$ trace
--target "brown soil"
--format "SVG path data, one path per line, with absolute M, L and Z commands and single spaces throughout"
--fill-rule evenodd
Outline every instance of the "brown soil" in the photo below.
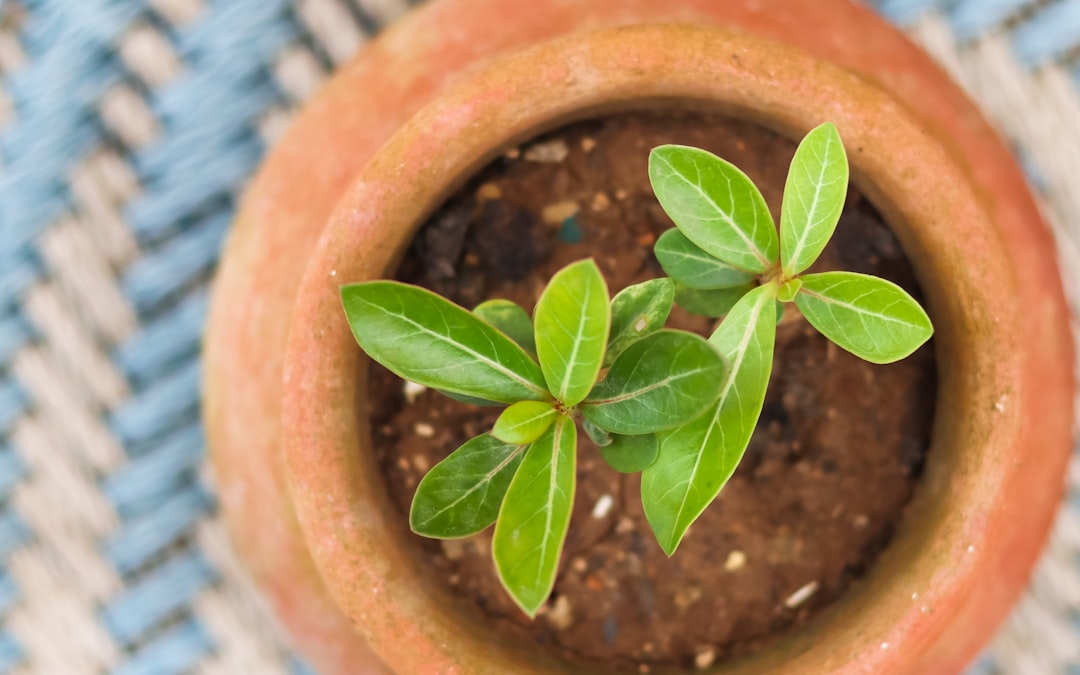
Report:
M 569 658 L 604 662 L 606 667 L 648 672 L 650 664 L 674 663 L 693 668 L 756 647 L 765 638 L 804 623 L 855 583 L 886 545 L 915 487 L 927 449 L 935 394 L 933 350 L 925 347 L 898 365 L 873 366 L 837 348 L 814 331 L 790 306 L 779 329 L 774 368 L 763 414 L 741 467 L 669 560 L 657 545 L 641 510 L 638 476 L 619 475 L 604 464 L 597 449 L 580 433 L 578 489 L 570 531 L 552 600 L 535 622 L 527 620 L 500 587 L 489 556 L 490 531 L 466 541 L 438 542 L 415 537 L 433 571 L 468 604 L 487 614 L 498 629 L 517 633 Z M 423 229 L 400 268 L 399 278 L 435 289 L 467 307 L 491 297 L 508 297 L 531 309 L 550 274 L 573 260 L 593 256 L 613 291 L 662 274 L 650 250 L 656 236 L 672 225 L 651 194 L 646 171 L 648 149 L 667 142 L 705 147 L 742 168 L 758 184 L 776 217 L 794 144 L 752 125 L 698 114 L 621 114 L 566 127 L 494 162 L 444 206 Z M 466 406 L 427 390 L 407 404 L 401 381 L 376 366 L 374 391 L 386 393 L 372 408 L 375 447 L 405 531 L 412 494 L 422 474 L 470 436 L 489 429 L 499 410 Z M 835 238 L 814 270 L 843 269 L 875 274 L 893 280 L 918 295 L 912 272 L 899 246 L 871 205 L 853 188 Z M 712 322 L 675 310 L 674 325 L 707 334 Z

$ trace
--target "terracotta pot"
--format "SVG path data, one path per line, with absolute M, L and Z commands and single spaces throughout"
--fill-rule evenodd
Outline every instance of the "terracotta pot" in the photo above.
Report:
M 382 512 L 388 501 L 366 447 L 367 433 L 356 413 L 363 387 L 359 355 L 342 318 L 336 292 L 341 283 L 383 275 L 414 230 L 451 190 L 500 148 L 572 119 L 663 102 L 727 110 L 795 138 L 823 119 L 836 120 L 851 152 L 854 180 L 882 211 L 912 258 L 935 320 L 941 381 L 934 444 L 911 514 L 867 581 L 806 630 L 730 672 L 957 672 L 988 638 L 1022 588 L 1059 500 L 1070 435 L 1072 343 L 1050 241 L 1012 160 L 968 102 L 920 52 L 860 7 L 843 2 L 533 0 L 526 12 L 507 0 L 448 0 L 432 3 L 374 43 L 314 100 L 265 166 L 243 204 L 219 277 L 207 343 L 206 418 L 224 506 L 240 551 L 301 649 L 327 674 L 384 670 L 353 630 L 354 623 L 398 672 L 563 672 L 562 666 L 522 645 L 500 642 L 462 613 L 420 574 L 402 534 Z M 490 57 L 578 29 L 663 20 L 726 25 L 739 30 L 715 31 L 672 26 L 604 32 L 515 54 L 486 70 L 476 66 Z M 377 147 L 421 106 L 443 94 L 401 130 L 362 172 Z M 896 101 L 916 101 L 928 107 L 909 111 Z M 282 436 L 293 495 L 286 486 Z M 811 22 L 831 30 L 800 31 Z

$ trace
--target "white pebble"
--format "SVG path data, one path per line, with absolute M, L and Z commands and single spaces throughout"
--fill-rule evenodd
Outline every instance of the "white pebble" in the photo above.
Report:
M 700 650 L 696 653 L 694 661 L 696 668 L 703 670 L 709 668 L 715 662 L 716 656 L 716 652 L 714 648 L 710 646 Z
M 425 438 L 430 438 L 434 436 L 435 431 L 433 426 L 429 424 L 421 422 L 416 424 L 414 427 L 414 432 L 419 436 Z
M 794 609 L 800 606 L 816 593 L 819 587 L 819 583 L 815 580 L 803 585 L 789 596 L 783 604 L 789 609 Z
M 736 571 L 744 567 L 747 561 L 747 558 L 745 553 L 739 550 L 730 552 L 724 564 L 724 570 L 731 572 Z
M 556 163 L 564 161 L 569 153 L 569 149 L 565 141 L 561 139 L 556 139 L 551 141 L 534 144 L 525 151 L 524 156 L 526 160 L 535 162 L 546 163 Z
M 408 404 L 414 403 L 417 398 L 427 390 L 427 387 L 423 385 L 409 381 L 405 381 L 403 391 L 406 400 Z
M 592 517 L 596 519 L 602 519 L 608 516 L 614 504 L 614 500 L 611 495 L 605 494 L 600 497 L 595 504 L 592 513 Z

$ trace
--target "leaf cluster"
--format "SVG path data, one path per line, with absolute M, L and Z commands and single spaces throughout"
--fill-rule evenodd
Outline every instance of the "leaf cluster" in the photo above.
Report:
M 925 312 L 902 289 L 882 279 L 848 272 L 806 273 L 835 231 L 847 191 L 848 165 L 839 135 L 833 124 L 823 124 L 801 141 L 789 170 L 778 229 L 760 192 L 740 169 L 707 152 L 685 146 L 662 146 L 651 151 L 648 173 L 657 198 L 676 226 L 657 240 L 654 253 L 668 276 L 632 286 L 612 297 L 595 262 L 583 259 L 554 274 L 531 315 L 510 300 L 489 300 L 470 311 L 421 288 L 391 281 L 374 281 L 342 287 L 342 300 L 354 337 L 367 354 L 399 376 L 470 403 L 505 406 L 490 432 L 469 440 L 429 471 L 417 488 L 409 517 L 413 531 L 432 538 L 468 537 L 495 524 L 491 553 L 501 582 L 522 610 L 533 617 L 553 589 L 575 495 L 578 425 L 616 471 L 641 473 L 644 511 L 662 549 L 671 556 L 693 522 L 713 500 L 738 466 L 760 414 L 772 366 L 777 321 L 785 303 L 794 303 L 806 320 L 839 346 L 876 364 L 899 360 L 929 339 L 933 329 Z M 709 339 L 664 327 L 674 303 L 694 313 L 723 318 Z
M 520 607 L 532 617 L 552 591 L 570 517 L 576 484 L 577 423 L 604 448 L 604 455 L 618 471 L 640 471 L 655 460 L 659 446 L 658 435 L 695 419 L 716 399 L 724 367 L 720 355 L 702 336 L 663 328 L 674 301 L 674 282 L 663 277 L 626 288 L 612 299 L 595 262 L 585 259 L 556 272 L 542 293 L 532 317 L 519 306 L 505 300 L 487 301 L 470 312 L 422 288 L 391 281 L 375 281 L 343 287 L 342 299 L 355 339 L 371 357 L 401 377 L 467 401 L 505 406 L 490 432 L 469 440 L 431 470 L 418 485 L 409 520 L 414 532 L 433 538 L 467 537 L 496 524 L 491 550 L 501 582 Z
M 692 523 L 716 497 L 741 460 L 759 418 L 771 372 L 777 322 L 785 304 L 792 302 L 811 325 L 840 347 L 873 363 L 889 363 L 907 356 L 928 340 L 934 331 L 926 313 L 903 289 L 888 281 L 872 276 L 840 271 L 806 274 L 831 239 L 843 209 L 850 177 L 847 158 L 836 126 L 828 122 L 812 130 L 799 144 L 788 171 L 778 229 L 759 190 L 745 174 L 729 162 L 698 148 L 670 145 L 652 150 L 648 173 L 657 198 L 676 226 L 657 239 L 654 251 L 666 274 L 676 282 L 676 301 L 689 312 L 724 318 L 709 339 L 729 365 L 723 376 L 720 396 L 704 415 L 690 423 L 661 434 L 659 459 L 643 472 L 642 499 L 645 513 L 662 548 L 671 556 Z

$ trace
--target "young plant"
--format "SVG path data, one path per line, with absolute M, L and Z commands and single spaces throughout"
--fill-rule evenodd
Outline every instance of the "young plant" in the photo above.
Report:
M 370 357 L 401 377 L 469 402 L 507 406 L 490 431 L 466 442 L 421 479 L 412 504 L 409 523 L 416 533 L 433 538 L 465 538 L 495 524 L 492 553 L 500 580 L 521 609 L 533 617 L 552 591 L 571 512 L 576 480 L 577 422 L 604 448 L 604 456 L 620 470 L 640 471 L 656 460 L 659 444 L 656 433 L 667 432 L 699 417 L 718 397 L 725 368 L 718 351 L 701 336 L 662 328 L 674 301 L 674 283 L 668 279 L 656 279 L 625 289 L 610 301 L 606 283 L 593 260 L 582 260 L 556 272 L 541 295 L 532 318 L 520 307 L 506 300 L 487 301 L 470 312 L 422 288 L 391 281 L 375 281 L 344 286 L 340 294 L 355 339 Z
M 649 172 L 655 195 L 676 226 L 657 239 L 654 252 L 666 273 L 677 283 L 676 301 L 690 312 L 724 318 L 709 340 L 727 360 L 719 396 L 702 417 L 659 434 L 659 458 L 642 473 L 642 497 L 645 514 L 663 550 L 671 556 L 691 525 L 718 494 L 741 460 L 761 411 L 771 370 L 777 320 L 784 303 L 794 303 L 808 322 L 843 349 L 874 363 L 889 363 L 906 357 L 929 339 L 934 330 L 924 310 L 900 286 L 876 277 L 843 271 L 805 274 L 833 235 L 844 204 L 849 177 L 847 159 L 836 127 L 829 122 L 812 130 L 799 145 L 789 170 L 782 202 L 779 234 L 761 193 L 745 174 L 729 163 L 701 149 L 673 145 L 657 147 L 650 155 Z

